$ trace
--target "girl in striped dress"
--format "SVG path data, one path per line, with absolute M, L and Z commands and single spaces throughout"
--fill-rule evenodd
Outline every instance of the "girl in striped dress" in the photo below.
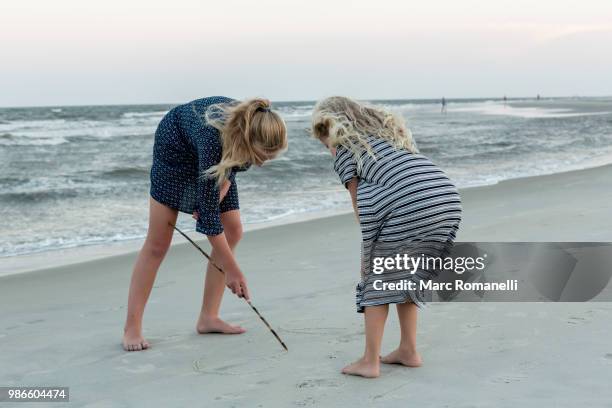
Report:
M 461 218 L 461 202 L 456 187 L 442 171 L 426 157 L 419 153 L 406 126 L 398 116 L 379 108 L 365 105 L 344 97 L 331 97 L 318 102 L 313 111 L 313 133 L 334 155 L 334 169 L 350 194 L 362 234 L 361 277 L 356 289 L 357 311 L 365 315 L 366 342 L 365 353 L 360 360 L 345 367 L 342 373 L 370 377 L 379 377 L 380 362 L 415 367 L 421 366 L 421 359 L 416 349 L 417 308 L 423 305 L 425 293 L 420 284 L 435 278 L 437 271 L 423 265 L 413 268 L 409 264 L 392 262 L 385 268 L 381 267 L 383 260 L 401 255 L 401 259 L 430 257 L 441 258 L 448 254 L 456 236 Z M 381 343 L 389 305 L 396 304 L 401 330 L 401 338 L 398 348 L 380 359 Z

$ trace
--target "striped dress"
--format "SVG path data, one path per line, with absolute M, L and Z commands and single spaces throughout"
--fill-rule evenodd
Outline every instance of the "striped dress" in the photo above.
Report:
M 386 141 L 371 136 L 368 141 L 374 155 L 362 152 L 360 166 L 351 150 L 338 145 L 333 167 L 344 185 L 354 178 L 358 178 L 357 205 L 362 236 L 362 257 L 361 280 L 357 286 L 356 303 L 358 312 L 364 312 L 364 307 L 386 304 L 412 302 L 419 306 L 424 304 L 426 293 L 419 288 L 419 282 L 434 279 L 438 272 L 432 268 L 388 268 L 381 273 L 373 267 L 377 257 L 394 257 L 398 254 L 414 257 L 443 257 L 449 253 L 459 227 L 462 209 L 459 193 L 444 172 L 423 155 L 394 147 Z M 393 283 L 405 280 L 414 282 L 415 290 L 380 290 L 382 282 Z

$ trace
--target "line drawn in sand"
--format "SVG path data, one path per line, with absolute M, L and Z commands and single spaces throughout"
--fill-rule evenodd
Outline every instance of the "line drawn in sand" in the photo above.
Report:
M 211 363 L 211 356 L 205 356 L 193 361 L 193 370 L 198 373 L 231 376 L 238 376 L 259 374 L 269 372 L 279 360 L 278 355 L 274 356 L 249 358 L 238 359 L 229 361 L 226 360 L 220 363 Z

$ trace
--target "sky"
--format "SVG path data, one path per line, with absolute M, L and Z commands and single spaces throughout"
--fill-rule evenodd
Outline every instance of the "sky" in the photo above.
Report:
M 93 2 L 80 0 L 4 0 L 0 6 L 0 106 L 29 106 L 148 103 L 178 103 L 209 95 L 225 95 L 237 98 L 261 96 L 276 100 L 311 100 L 338 94 L 364 99 L 393 99 L 522 96 L 612 96 L 612 0 L 433 0 L 414 2 L 399 0 L 171 0 L 109 0 Z

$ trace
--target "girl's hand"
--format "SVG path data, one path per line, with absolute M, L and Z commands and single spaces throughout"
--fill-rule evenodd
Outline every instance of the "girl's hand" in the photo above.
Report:
M 227 287 L 235 294 L 239 297 L 249 300 L 250 296 L 244 275 L 237 266 L 236 268 L 226 268 L 224 272 L 225 272 L 225 282 Z
M 229 180 L 225 180 L 223 184 L 220 189 L 220 197 L 219 202 L 222 202 L 227 194 L 231 185 L 231 183 Z
M 192 217 L 193 219 L 197 220 L 199 219 L 199 215 L 198 211 L 194 211 Z
M 243 297 L 249 301 L 250 297 L 245 278 L 239 267 L 229 246 L 224 232 L 218 235 L 208 236 L 209 241 L 216 254 L 215 259 L 222 265 L 225 276 L 225 282 L 227 287 L 231 289 L 233 293 L 239 297 Z

